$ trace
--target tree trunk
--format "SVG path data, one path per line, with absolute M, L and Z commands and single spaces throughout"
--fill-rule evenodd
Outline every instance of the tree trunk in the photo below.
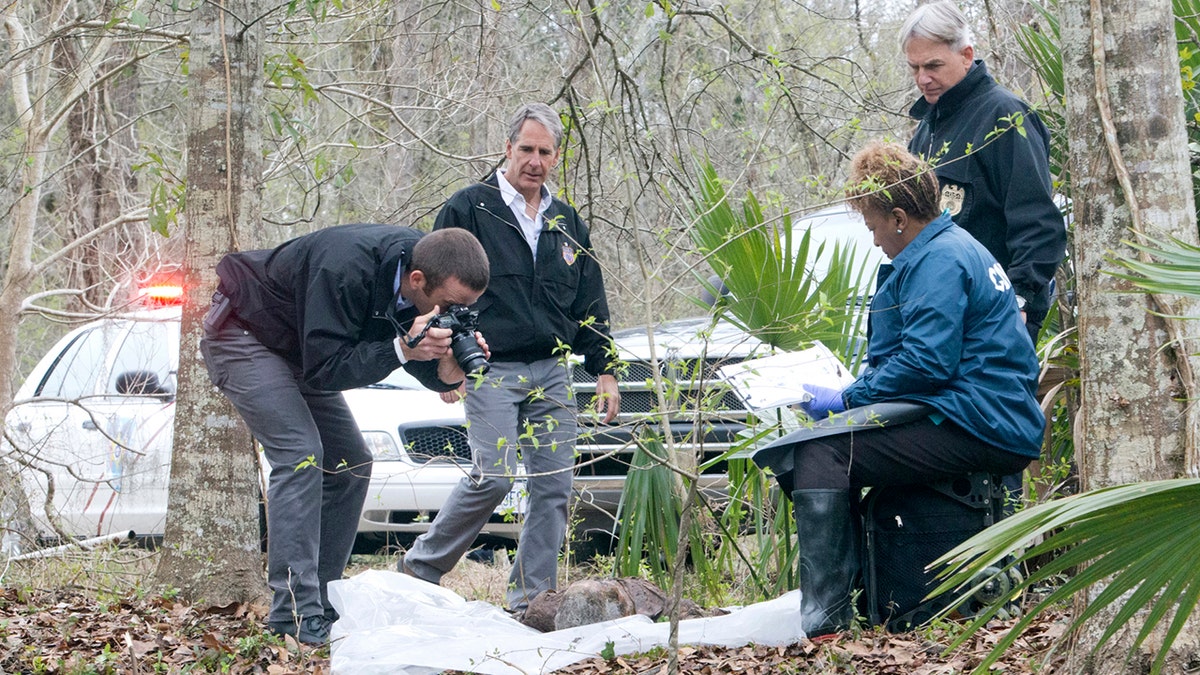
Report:
M 1160 239 L 1172 236 L 1195 245 L 1197 238 L 1178 61 L 1175 49 L 1171 1 L 1159 0 L 1132 3 L 1121 0 L 1063 0 L 1060 6 L 1075 229 L 1074 265 L 1077 275 L 1082 406 L 1074 438 L 1084 489 L 1182 476 L 1196 469 L 1197 410 L 1184 399 L 1195 396 L 1196 346 L 1174 342 L 1190 332 L 1177 321 L 1161 315 L 1200 315 L 1197 301 L 1132 293 L 1130 284 L 1107 273 L 1118 269 L 1107 259 L 1112 256 L 1136 257 L 1136 252 L 1123 243 L 1139 231 Z M 1111 609 L 1082 629 L 1073 651 L 1071 672 L 1131 673 L 1127 653 L 1140 621 L 1134 621 L 1092 659 L 1090 651 L 1103 627 L 1113 620 Z M 1179 672 L 1196 658 L 1200 636 L 1194 615 L 1175 645 L 1165 672 Z M 1134 656 L 1134 663 L 1148 661 L 1147 646 Z M 1149 650 L 1161 644 L 1151 637 Z
M 9 257 L 3 285 L 0 289 L 0 316 L 16 317 L 30 285 L 32 264 L 31 253 L 45 164 L 44 159 L 47 147 L 44 137 L 29 135 L 26 142 L 26 156 L 30 158 L 22 173 L 22 185 L 28 188 L 17 201 L 13 212 L 9 240 Z M 23 549 L 32 547 L 31 534 L 34 529 L 21 479 L 13 464 L 0 458 L 0 495 L 3 499 L 0 509 L 0 557 L 19 554 Z M 18 321 L 1 321 L 0 326 L 0 364 L 12 364 L 16 362 Z M 6 415 L 11 408 L 17 385 L 14 381 L 15 367 L 0 367 L 0 414 Z
M 188 599 L 216 606 L 265 598 L 257 503 L 260 485 L 254 443 L 227 401 L 212 388 L 198 351 L 203 317 L 216 284 L 215 265 L 220 256 L 239 247 L 239 234 L 257 231 L 261 210 L 262 150 L 260 108 L 263 97 L 261 10 L 259 0 L 228 0 L 199 4 L 192 12 L 188 86 L 190 115 L 188 127 L 187 198 L 185 216 L 185 295 L 180 353 L 179 384 L 167 520 L 162 553 L 157 571 L 157 579 L 180 589 Z
M 37 68 L 24 27 L 11 5 L 0 11 L 0 17 L 14 57 L 5 67 L 18 124 L 24 136 L 23 154 L 27 159 L 20 172 L 20 192 L 12 209 L 8 231 L 6 267 L 0 292 L 0 316 L 16 318 L 34 279 L 33 251 L 39 205 L 46 173 L 46 157 L 53 125 L 47 126 L 48 117 L 44 99 L 31 91 L 31 72 Z M 0 493 L 6 498 L 6 505 L 0 513 L 0 534 L 7 535 L 3 550 L 15 555 L 24 539 L 33 529 L 19 476 L 8 462 L 0 461 Z M 0 321 L 0 364 L 15 364 L 17 350 L 17 321 Z M 8 415 L 17 386 L 14 380 L 16 368 L 0 366 L 0 413 Z

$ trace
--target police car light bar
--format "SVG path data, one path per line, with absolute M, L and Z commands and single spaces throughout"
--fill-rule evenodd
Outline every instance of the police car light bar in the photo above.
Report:
M 143 288 L 142 295 L 145 302 L 150 305 L 159 306 L 178 305 L 182 303 L 183 299 L 183 288 L 178 285 L 156 285 Z

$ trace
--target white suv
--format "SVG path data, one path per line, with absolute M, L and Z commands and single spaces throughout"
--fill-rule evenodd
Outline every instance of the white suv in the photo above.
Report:
M 655 366 L 664 388 L 665 417 L 676 448 L 694 456 L 702 469 L 700 487 L 716 497 L 726 485 L 727 462 L 721 457 L 744 440 L 744 431 L 757 422 L 744 403 L 717 375 L 718 368 L 772 353 L 771 347 L 731 324 L 707 316 L 662 322 L 649 331 L 645 326 L 613 332 L 619 356 L 628 366 L 620 381 L 621 415 L 613 425 L 601 425 L 593 413 L 595 381 L 577 362 L 572 371 L 573 387 L 581 422 L 575 483 L 579 507 L 578 516 L 588 533 L 615 533 L 617 512 L 639 433 L 662 436 L 662 410 L 654 384 Z M 833 246 L 853 247 L 858 264 L 873 270 L 888 259 L 873 243 L 873 237 L 860 215 L 843 203 L 821 209 L 793 221 L 793 245 L 798 249 L 804 230 L 812 232 L 807 272 L 817 280 L 827 275 Z M 870 297 L 858 298 L 858 307 L 866 309 Z M 814 254 L 819 246 L 828 247 L 820 257 Z M 722 286 L 718 277 L 713 285 Z
M 39 538 L 57 538 L 45 512 L 52 513 L 65 533 L 77 538 L 132 531 L 139 537 L 158 538 L 164 531 L 171 457 L 181 313 L 179 307 L 164 307 L 91 322 L 68 333 L 43 357 L 24 382 L 5 421 L 8 438 L 0 453 L 21 476 Z M 462 404 L 446 404 L 401 370 L 379 384 L 344 393 L 375 460 L 371 486 L 359 525 L 359 534 L 422 533 L 470 465 Z M 483 532 L 514 539 L 519 526 L 514 516 L 522 510 L 520 481 Z

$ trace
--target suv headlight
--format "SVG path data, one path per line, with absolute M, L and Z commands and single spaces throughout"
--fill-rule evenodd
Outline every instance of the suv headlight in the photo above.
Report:
M 399 447 L 392 435 L 382 431 L 364 431 L 362 434 L 367 447 L 376 461 L 399 461 L 402 457 Z

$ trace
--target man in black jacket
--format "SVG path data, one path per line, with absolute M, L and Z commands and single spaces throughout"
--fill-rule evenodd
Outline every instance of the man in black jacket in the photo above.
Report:
M 557 114 L 545 104 L 522 105 L 510 122 L 505 169 L 452 195 L 437 217 L 435 233 L 461 228 L 475 234 L 487 252 L 492 270 L 488 288 L 478 303 L 480 331 L 489 337 L 492 369 L 481 382 L 464 390 L 473 460 L 473 473 L 462 480 L 429 528 L 399 563 L 400 570 L 435 584 L 454 567 L 511 488 L 521 461 L 527 470 L 528 509 L 510 579 L 506 602 L 513 611 L 522 611 L 536 594 L 556 586 L 557 559 L 564 540 L 577 433 L 576 408 L 569 396 L 570 375 L 565 363 L 566 350 L 583 356 L 585 369 L 597 379 L 596 406 L 606 424 L 617 416 L 620 402 L 615 373 L 616 357 L 609 333 L 609 316 L 600 266 L 593 254 L 588 229 L 572 206 L 552 197 L 544 185 L 558 158 L 564 130 Z
M 218 263 L 219 286 L 206 321 L 201 350 L 212 381 L 233 404 L 263 448 L 271 470 L 268 491 L 268 582 L 274 593 L 267 626 L 276 633 L 289 634 L 306 643 L 327 643 L 330 624 L 337 618 L 327 596 L 327 582 L 340 579 L 349 558 L 369 484 L 372 457 L 340 391 L 379 382 L 400 365 L 433 391 L 454 391 L 465 378 L 449 350 L 452 330 L 432 326 L 418 342 L 406 339 L 420 334 L 435 314 L 453 304 L 471 304 L 479 298 L 488 282 L 488 260 L 477 240 L 465 231 L 425 235 L 414 229 L 389 225 L 358 224 L 326 228 L 287 242 L 274 249 L 230 253 Z M 488 345 L 477 335 L 485 353 Z
M 1049 165 L 1049 132 L 1028 105 L 993 80 L 982 60 L 975 60 L 971 31 L 964 16 L 951 1 L 943 0 L 918 7 L 900 30 L 900 43 L 922 97 L 910 108 L 910 115 L 920 121 L 908 149 L 932 161 L 941 186 L 941 203 L 958 225 L 968 231 L 1001 263 L 1016 292 L 1028 331 L 1034 342 L 1050 304 L 1050 282 L 1065 254 L 1066 232 L 1061 214 L 1054 200 Z

